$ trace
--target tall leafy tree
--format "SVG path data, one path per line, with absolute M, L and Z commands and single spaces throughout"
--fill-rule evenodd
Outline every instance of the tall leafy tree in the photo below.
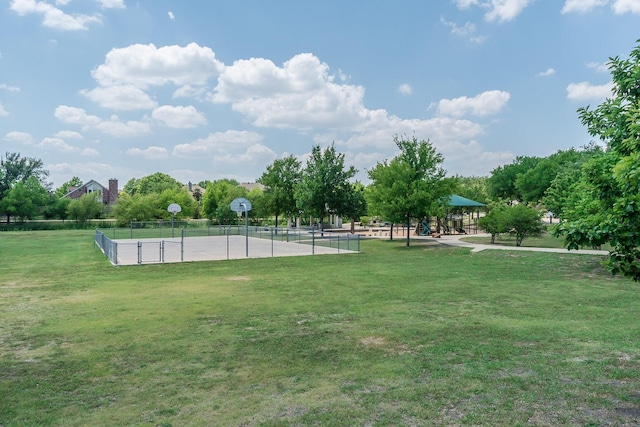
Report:
M 360 220 L 361 217 L 367 215 L 368 211 L 368 206 L 365 195 L 365 187 L 361 182 L 357 181 L 351 185 L 352 186 L 346 210 L 342 215 L 350 220 L 351 224 L 351 233 L 355 233 L 355 222 Z
M 20 182 L 25 183 L 29 178 L 33 177 L 39 182 L 42 187 L 48 188 L 48 184 L 44 183 L 49 172 L 43 168 L 43 164 L 41 160 L 29 157 L 23 157 L 18 153 L 11 153 L 7 152 L 4 158 L 0 158 L 0 214 L 4 214 L 8 224 L 12 215 L 9 208 L 13 204 L 9 203 L 2 203 L 3 199 L 8 196 L 9 192 L 14 185 Z
M 333 145 L 322 150 L 318 144 L 312 148 L 311 154 L 303 171 L 301 179 L 295 190 L 295 196 L 297 208 L 320 220 L 322 225 L 326 214 L 334 214 L 342 216 L 348 212 L 352 189 L 350 180 L 354 177 L 357 171 L 353 166 L 345 167 L 344 154 L 338 153 Z
M 580 119 L 592 136 L 599 138 L 607 144 L 606 154 L 584 165 L 591 173 L 584 175 L 584 199 L 595 209 L 582 217 L 563 222 L 557 228 L 556 233 L 565 236 L 567 247 L 572 250 L 584 246 L 599 246 L 608 242 L 613 248 L 609 253 L 608 266 L 613 273 L 619 273 L 640 281 L 640 186 L 640 45 L 631 51 L 628 60 L 618 57 L 610 58 L 609 66 L 613 82 L 613 95 L 593 110 L 588 106 L 578 110 Z
M 77 199 L 72 200 L 69 204 L 67 209 L 69 218 L 83 224 L 87 222 L 90 219 L 99 218 L 104 212 L 104 205 L 100 196 L 95 193 L 88 193 Z
M 184 186 L 172 177 L 166 174 L 159 172 L 137 179 L 130 179 L 125 185 L 123 189 L 126 192 L 131 195 L 139 194 L 146 195 L 156 193 L 161 193 L 165 190 L 179 190 Z
M 450 195 L 452 180 L 445 180 L 445 171 L 442 167 L 443 157 L 433 146 L 429 141 L 422 140 L 418 141 L 415 136 L 410 139 L 405 137 L 401 138 L 396 135 L 393 140 L 401 152 L 390 161 L 378 162 L 368 173 L 371 183 L 368 188 L 368 200 L 371 210 L 394 223 L 405 221 L 408 225 L 412 218 L 421 218 L 429 215 L 431 211 L 437 208 L 441 199 L 445 196 Z M 410 246 L 410 233 L 407 233 L 406 246 Z
M 294 216 L 298 211 L 296 204 L 295 193 L 295 189 L 301 179 L 301 163 L 293 156 L 289 156 L 284 158 L 275 160 L 266 170 L 257 181 L 265 186 L 264 195 L 265 207 L 267 212 L 275 216 L 275 225 L 278 226 L 278 220 L 280 215 Z
M 236 214 L 231 211 L 230 205 L 233 200 L 240 197 L 246 197 L 248 192 L 245 188 L 240 186 L 237 181 L 228 179 L 222 179 L 208 183 L 203 198 L 203 211 L 207 218 L 212 219 L 216 218 L 221 223 L 225 223 Z
M 496 200 L 501 199 L 522 201 L 524 197 L 516 185 L 518 177 L 536 166 L 540 159 L 536 157 L 522 156 L 518 156 L 511 164 L 497 167 L 492 171 L 487 183 L 489 195 L 492 199 Z
M 15 217 L 22 221 L 36 217 L 41 211 L 46 202 L 48 194 L 47 189 L 43 187 L 37 177 L 31 176 L 25 180 L 16 182 L 6 193 L 0 203 L 0 209 L 7 214 Z

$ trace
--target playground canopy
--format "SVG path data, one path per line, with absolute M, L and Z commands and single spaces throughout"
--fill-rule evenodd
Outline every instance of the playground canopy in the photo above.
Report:
M 464 234 L 477 233 L 478 229 L 477 225 L 477 221 L 479 217 L 479 209 L 487 205 L 455 194 L 449 197 L 447 205 L 449 208 L 444 226 L 446 235 L 447 234 L 454 232 L 458 234 Z M 477 216 L 474 219 L 474 211 L 478 210 Z M 466 211 L 467 216 L 466 221 L 464 213 Z
M 453 207 L 483 207 L 487 205 L 455 194 L 450 196 L 447 205 Z

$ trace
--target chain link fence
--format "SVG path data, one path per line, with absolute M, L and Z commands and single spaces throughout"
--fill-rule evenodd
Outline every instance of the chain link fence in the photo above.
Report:
M 354 253 L 360 251 L 360 235 L 338 232 L 319 231 L 314 229 L 265 227 L 251 226 L 210 225 L 194 228 L 181 224 L 167 225 L 160 223 L 133 223 L 130 228 L 96 229 L 95 244 L 114 265 L 123 265 L 214 260 L 311 255 L 339 253 Z

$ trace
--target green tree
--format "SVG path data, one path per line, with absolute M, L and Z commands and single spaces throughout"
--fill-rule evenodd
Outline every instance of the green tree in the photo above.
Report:
M 278 220 L 280 215 L 295 216 L 298 212 L 295 196 L 295 188 L 300 182 L 302 173 L 301 168 L 301 163 L 293 156 L 289 156 L 284 158 L 275 160 L 266 170 L 257 181 L 265 186 L 264 194 L 265 200 L 265 208 L 267 212 L 275 216 L 275 226 L 278 227 Z
M 511 229 L 508 223 L 508 215 L 507 211 L 508 207 L 505 203 L 500 202 L 489 205 L 489 212 L 478 220 L 478 226 L 491 235 L 491 244 L 495 243 L 496 238 L 501 234 L 506 233 Z
M 69 204 L 67 209 L 69 218 L 83 224 L 87 222 L 88 220 L 98 218 L 104 213 L 104 205 L 101 199 L 101 195 L 97 195 L 93 193 L 88 193 L 77 199 L 72 200 Z
M 203 198 L 203 210 L 205 215 L 211 220 L 216 218 L 220 224 L 228 219 L 230 214 L 227 211 L 231 212 L 230 205 L 233 200 L 240 197 L 246 197 L 248 192 L 245 188 L 240 186 L 237 181 L 228 179 L 223 179 L 208 183 Z M 224 221 L 221 222 L 221 213 Z
M 180 205 L 182 211 L 175 215 L 175 219 L 192 218 L 196 214 L 198 207 L 197 202 L 185 188 L 175 189 L 166 189 L 154 198 L 154 206 L 160 218 L 165 220 L 169 220 L 172 218 L 172 214 L 167 210 L 168 206 L 174 203 Z
M 455 176 L 456 184 L 455 193 L 461 196 L 485 204 L 489 201 L 488 184 L 488 177 L 484 176 L 471 176 L 471 177 Z
M 32 219 L 38 215 L 45 204 L 48 194 L 47 189 L 43 187 L 36 176 L 31 176 L 25 180 L 16 182 L 5 194 L 4 198 L 0 202 L 0 210 L 9 215 L 16 217 L 22 222 L 28 219 Z
M 83 184 L 82 180 L 76 176 L 74 176 L 68 181 L 64 183 L 59 187 L 55 190 L 55 194 L 59 197 L 63 197 L 69 193 L 69 188 L 73 186 L 73 188 L 82 186 Z
M 249 211 L 249 218 L 254 221 L 268 217 L 268 212 L 266 206 L 265 194 L 262 188 L 257 186 L 250 190 L 247 195 L 247 199 L 251 201 L 252 207 L 251 211 Z
M 379 162 L 368 173 L 371 183 L 367 190 L 368 202 L 372 213 L 380 215 L 393 223 L 405 222 L 410 225 L 411 218 L 421 218 L 428 215 L 439 206 L 439 201 L 451 194 L 452 186 L 452 180 L 445 179 L 445 172 L 441 165 L 444 159 L 435 149 L 429 141 L 418 141 L 415 136 L 411 139 L 394 136 L 394 142 L 401 152 L 390 161 Z M 410 246 L 410 233 L 407 233 L 406 246 Z
M 586 164 L 585 169 L 590 168 L 592 174 L 584 174 L 585 194 L 588 198 L 589 205 L 598 208 L 581 218 L 575 218 L 562 222 L 556 230 L 556 235 L 564 235 L 566 244 L 569 249 L 577 249 L 582 246 L 598 246 L 608 243 L 613 247 L 609 253 L 608 268 L 614 273 L 620 273 L 637 281 L 640 279 L 640 194 L 638 190 L 640 186 L 640 45 L 632 50 L 629 59 L 610 58 L 609 66 L 613 82 L 613 95 L 593 110 L 588 106 L 578 110 L 579 116 L 591 136 L 599 138 L 607 144 L 607 153 L 597 160 Z
M 523 197 L 516 184 L 518 177 L 536 166 L 540 159 L 536 157 L 522 156 L 518 156 L 511 164 L 498 167 L 491 171 L 491 175 L 488 179 L 487 183 L 489 195 L 491 199 L 496 200 L 504 199 L 510 201 L 515 200 L 522 201 Z
M 497 202 L 491 206 L 487 215 L 479 219 L 478 225 L 491 234 L 491 243 L 494 243 L 496 238 L 499 234 L 508 233 L 516 237 L 516 246 L 521 246 L 523 240 L 529 237 L 537 237 L 541 235 L 545 229 L 545 227 L 541 220 L 542 214 L 536 209 L 523 204 L 514 204 L 510 205 L 503 202 Z
M 133 221 L 149 221 L 158 218 L 159 213 L 154 202 L 156 195 L 145 195 L 137 194 L 133 196 L 126 192 L 124 192 L 119 196 L 115 205 L 112 209 L 112 213 L 116 219 L 117 224 L 120 226 L 127 226 Z
M 368 206 L 365 195 L 365 187 L 361 182 L 357 181 L 351 185 L 352 187 L 346 209 L 343 215 L 344 217 L 349 219 L 351 224 L 351 233 L 355 233 L 355 222 L 360 220 L 361 217 L 367 215 L 368 211 Z
M 183 186 L 182 184 L 170 176 L 160 172 L 155 173 L 139 179 L 131 179 L 124 186 L 123 191 L 131 195 L 139 194 L 146 195 L 154 193 L 158 194 L 163 192 L 165 190 L 180 190 Z
M 48 188 L 48 184 L 44 183 L 49 171 L 44 170 L 42 161 L 38 159 L 27 157 L 21 157 L 19 153 L 11 153 L 7 152 L 4 158 L 0 158 L 0 214 L 5 214 L 7 223 L 9 223 L 12 214 L 8 209 L 15 208 L 15 204 L 7 202 L 2 203 L 5 198 L 14 185 L 20 182 L 24 183 L 32 177 L 36 178 L 42 187 Z
M 320 224 L 324 222 L 325 215 L 331 213 L 341 216 L 348 212 L 348 206 L 352 190 L 350 181 L 358 171 L 352 166 L 346 168 L 344 162 L 344 154 L 338 153 L 333 145 L 323 150 L 317 145 L 312 148 L 311 154 L 303 171 L 300 182 L 295 189 L 296 207 L 314 217 L 320 219 Z
M 43 209 L 42 214 L 45 219 L 61 219 L 63 220 L 67 218 L 67 209 L 71 199 L 63 197 L 60 197 L 54 193 L 48 193 L 46 199 Z
M 516 240 L 516 246 L 521 246 L 522 241 L 529 237 L 539 237 L 545 229 L 544 225 L 541 220 L 542 214 L 536 209 L 523 204 L 511 205 L 507 210 L 507 224 L 509 228 L 509 233 L 515 236 Z

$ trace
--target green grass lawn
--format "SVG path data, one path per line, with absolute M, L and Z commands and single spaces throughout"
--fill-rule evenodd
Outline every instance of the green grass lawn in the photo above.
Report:
M 546 232 L 541 237 L 529 237 L 523 240 L 521 246 L 524 247 L 561 248 L 565 248 L 564 242 L 564 238 L 557 238 Z M 508 234 L 502 234 L 495 240 L 494 244 L 504 246 L 516 246 L 516 241 L 515 237 Z M 478 236 L 471 235 L 461 238 L 461 240 L 470 243 L 485 244 L 491 244 L 491 240 L 490 236 Z M 609 250 L 610 246 L 608 245 L 602 247 L 603 250 Z M 592 248 L 584 248 L 588 250 Z
M 447 247 L 434 240 L 413 241 L 409 249 L 402 241 L 363 240 L 361 254 L 113 267 L 93 245 L 93 231 L 0 232 L 0 426 L 286 426 L 290 425 L 379 426 L 417 425 L 546 426 L 570 425 L 605 426 L 640 424 L 640 304 L 638 283 L 612 276 L 601 267 L 602 256 L 485 250 L 472 255 L 468 249 Z

